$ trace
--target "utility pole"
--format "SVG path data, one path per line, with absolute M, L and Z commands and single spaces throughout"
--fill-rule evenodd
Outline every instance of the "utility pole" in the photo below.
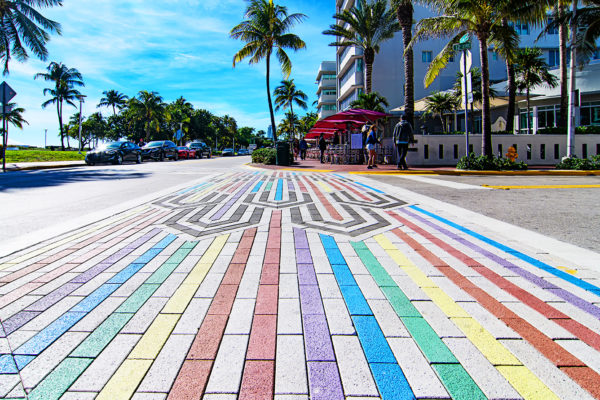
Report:
M 48 129 L 45 129 L 45 145 L 44 147 L 46 150 L 47 146 L 47 133 Z
M 576 115 L 575 111 L 577 90 L 576 89 L 576 44 L 577 26 L 575 20 L 577 9 L 577 0 L 573 0 L 572 5 L 573 18 L 571 25 L 571 49 L 570 72 L 569 70 L 570 78 L 570 82 L 569 87 L 570 93 L 569 97 L 568 118 L 567 145 L 567 157 L 570 158 L 574 156 L 575 145 L 574 140 L 576 125 Z
M 80 103 L 79 123 L 79 154 L 81 154 L 82 148 L 82 142 L 81 144 L 82 138 L 82 106 L 84 102 L 85 95 L 81 95 L 79 96 L 78 96 Z

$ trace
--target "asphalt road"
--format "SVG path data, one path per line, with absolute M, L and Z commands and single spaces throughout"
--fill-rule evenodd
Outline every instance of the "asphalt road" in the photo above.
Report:
M 573 177 L 569 176 L 556 177 L 542 176 L 436 176 L 430 177 L 376 176 L 368 176 L 375 180 L 410 190 L 523 228 L 595 251 L 600 251 L 600 187 L 582 187 L 566 188 L 563 186 L 600 186 L 600 176 Z M 480 190 L 482 185 L 499 186 L 506 186 L 506 189 Z M 540 188 L 518 188 L 518 186 L 540 186 Z
M 57 226 L 68 226 L 70 222 L 78 222 L 94 219 L 95 215 L 110 214 L 110 210 L 136 203 L 143 198 L 149 198 L 164 191 L 196 180 L 204 176 L 226 170 L 250 162 L 250 157 L 236 157 L 234 158 L 220 158 L 156 162 L 145 162 L 141 164 L 87 166 L 70 168 L 11 172 L 0 175 L 0 255 L 2 246 L 6 241 L 42 230 L 47 230 Z

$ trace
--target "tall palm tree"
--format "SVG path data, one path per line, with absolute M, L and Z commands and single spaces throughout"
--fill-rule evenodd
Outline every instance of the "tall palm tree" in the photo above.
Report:
M 4 117 L 6 121 L 6 132 L 4 132 L 4 140 L 7 145 L 8 143 L 8 128 L 9 124 L 14 126 L 20 129 L 23 129 L 23 124 L 30 124 L 24 119 L 23 115 L 26 109 L 19 107 L 17 107 L 16 103 L 8 103 L 7 107 L 10 111 L 5 114 Z
M 306 100 L 309 98 L 302 90 L 297 89 L 293 79 L 291 80 L 285 80 L 281 81 L 281 85 L 275 88 L 274 92 L 275 98 L 275 110 L 278 111 L 282 108 L 286 109 L 289 107 L 292 115 L 294 115 L 293 105 L 295 104 L 299 107 L 306 110 L 307 106 Z M 292 136 L 295 136 L 295 132 L 292 132 Z
M 454 93 L 444 92 L 432 92 L 429 96 L 425 98 L 425 115 L 434 116 L 439 116 L 442 126 L 443 132 L 447 131 L 444 115 L 447 112 L 453 111 L 457 109 L 460 103 L 460 101 Z
M 295 132 L 300 128 L 301 124 L 299 119 L 295 115 L 290 112 L 286 112 L 285 117 L 280 123 L 279 128 L 282 133 L 287 134 L 288 138 L 292 138 Z
M 329 45 L 339 47 L 355 46 L 363 50 L 363 57 L 365 65 L 366 75 L 366 93 L 372 92 L 372 71 L 375 55 L 379 52 L 381 44 L 387 40 L 392 38 L 401 28 L 392 9 L 388 9 L 386 0 L 359 0 L 358 6 L 338 13 L 333 16 L 338 23 L 330 25 L 330 29 L 323 32 L 323 34 L 335 36 L 339 39 Z
M 104 107 L 112 107 L 113 111 L 113 115 L 116 115 L 116 109 L 122 110 L 125 105 L 127 104 L 128 96 L 119 92 L 116 90 L 109 90 L 103 92 L 104 97 L 101 98 L 97 108 Z
M 153 91 L 152 92 L 143 90 L 139 92 L 137 96 L 129 100 L 129 107 L 133 120 L 142 123 L 144 129 L 145 139 L 146 142 L 150 140 L 151 132 L 160 132 L 160 122 L 163 116 L 165 105 L 161 96 L 157 92 Z
M 74 101 L 82 94 L 73 87 L 77 86 L 85 86 L 81 73 L 76 68 L 69 68 L 64 64 L 55 62 L 51 62 L 47 68 L 47 72 L 43 73 L 37 73 L 34 77 L 34 79 L 42 78 L 46 81 L 55 83 L 53 88 L 45 88 L 43 92 L 45 97 L 48 93 L 53 97 L 41 105 L 44 108 L 51 104 L 55 104 L 57 108 L 57 113 L 59 122 L 62 150 L 64 150 L 64 137 L 65 135 L 62 122 L 63 118 L 63 103 L 65 102 L 73 107 L 77 107 Z
M 387 107 L 389 106 L 387 99 L 376 92 L 365 94 L 364 93 L 359 95 L 357 100 L 355 100 L 349 105 L 353 109 L 360 109 L 376 111 L 381 112 L 385 112 L 384 106 Z
M 292 63 L 284 49 L 290 49 L 296 51 L 305 48 L 307 44 L 296 35 L 289 32 L 296 23 L 302 22 L 307 16 L 299 13 L 288 14 L 287 8 L 276 4 L 271 0 L 248 0 L 248 4 L 245 15 L 246 19 L 232 29 L 229 35 L 233 38 L 241 40 L 246 43 L 243 48 L 236 53 L 233 59 L 233 66 L 247 58 L 250 64 L 256 64 L 264 59 L 266 63 L 266 82 L 269 108 L 274 140 L 277 140 L 275 119 L 271 97 L 270 80 L 270 61 L 274 51 L 280 64 L 284 78 L 288 79 L 291 73 Z
M 404 62 L 404 110 L 405 119 L 414 127 L 414 57 L 412 48 L 408 48 L 412 38 L 412 32 L 414 8 L 411 0 L 393 0 L 392 4 L 396 11 L 397 18 L 402 31 L 404 52 L 403 54 Z
M 535 21 L 539 20 L 539 15 L 546 12 L 546 2 L 524 2 L 520 0 L 426 0 L 430 5 L 442 15 L 423 19 L 417 24 L 417 30 L 409 47 L 413 46 L 416 41 L 433 36 L 451 37 L 447 44 L 431 63 L 425 77 L 425 85 L 429 86 L 447 64 L 450 58 L 455 55 L 453 45 L 459 43 L 462 37 L 466 35 L 473 36 L 478 40 L 481 66 L 482 118 L 482 154 L 486 156 L 493 156 L 491 137 L 490 86 L 489 78 L 488 45 L 491 41 L 506 41 L 515 31 L 502 24 L 502 20 L 506 18 L 513 20 L 518 19 L 524 22 Z
M 55 6 L 62 6 L 62 0 L 2 0 L 0 4 L 0 57 L 4 62 L 4 75 L 9 74 L 9 63 L 12 55 L 20 61 L 25 61 L 29 58 L 28 49 L 37 57 L 44 61 L 46 60 L 48 53 L 46 46 L 51 33 L 61 34 L 60 24 L 44 17 L 37 9 Z
M 541 49 L 536 48 L 527 48 L 518 50 L 515 60 L 516 63 L 515 67 L 517 88 L 522 91 L 526 90 L 527 108 L 527 126 L 528 134 L 531 134 L 530 117 L 530 91 L 533 87 L 545 84 L 551 87 L 556 87 L 558 82 L 557 78 L 549 72 L 549 66 L 543 58 Z

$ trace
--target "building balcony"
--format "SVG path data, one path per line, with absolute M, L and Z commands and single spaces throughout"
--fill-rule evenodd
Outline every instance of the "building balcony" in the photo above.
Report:
M 339 96 L 341 98 L 347 97 L 348 93 L 353 92 L 357 88 L 364 88 L 364 76 L 363 72 L 358 72 L 351 75 L 347 81 L 341 86 Z
M 344 48 L 340 48 L 340 51 L 338 52 L 339 66 L 339 75 L 343 74 L 347 68 L 348 69 L 351 66 L 355 59 L 363 57 L 363 50 L 355 47 L 348 47 Z
M 335 110 L 329 110 L 319 109 L 318 112 L 318 119 L 321 120 L 337 113 L 336 112 Z
M 318 95 L 320 94 L 322 90 L 327 90 L 327 89 L 331 90 L 335 90 L 337 86 L 337 84 L 336 79 L 323 79 L 318 82 L 317 96 Z
M 328 104 L 335 105 L 337 100 L 337 96 L 335 95 L 320 95 L 318 99 L 318 105 L 320 106 L 324 104 Z

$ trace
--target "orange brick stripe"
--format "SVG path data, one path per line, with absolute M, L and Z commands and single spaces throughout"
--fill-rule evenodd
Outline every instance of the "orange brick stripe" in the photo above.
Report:
M 600 375 L 590 368 L 584 363 L 529 323 L 520 317 L 494 298 L 478 287 L 457 271 L 408 235 L 400 229 L 394 229 L 393 233 L 406 243 L 428 261 L 437 269 L 463 290 L 474 298 L 485 308 L 526 340 L 550 361 L 569 376 L 596 399 L 600 399 Z M 431 240 L 431 235 L 427 235 L 428 239 Z
M 323 194 L 317 187 L 316 185 L 307 178 L 303 177 L 310 186 L 319 200 L 323 205 L 332 218 L 339 221 L 343 221 L 343 218 L 332 205 Z
M 335 179 L 331 180 L 336 182 L 340 185 L 344 187 L 349 190 L 360 198 L 366 201 L 372 202 L 373 200 L 367 196 L 363 193 L 348 185 L 347 185 L 339 180 Z
M 458 259 L 466 265 L 471 266 L 474 270 L 494 284 L 507 292 L 550 320 L 558 324 L 588 345 L 600 352 L 600 335 L 579 322 L 570 318 L 570 317 L 522 289 L 515 284 L 488 268 L 482 265 L 477 261 L 439 238 L 432 235 L 412 222 L 394 213 L 388 213 L 414 231 L 425 237 L 431 242 L 454 257 Z M 422 255 L 435 265 L 438 259 L 425 254 Z M 464 283 L 467 279 L 456 276 L 456 279 Z
M 204 393 L 231 311 L 248 259 L 253 244 L 257 229 L 253 228 L 245 231 L 224 276 L 217 292 L 195 338 L 170 392 L 168 398 L 172 400 L 200 400 Z
M 281 247 L 281 211 L 274 211 L 271 217 L 267 247 L 263 265 L 247 352 L 240 391 L 239 400 L 251 400 L 272 399 L 274 394 L 275 364 L 277 329 L 277 323 L 280 257 Z

